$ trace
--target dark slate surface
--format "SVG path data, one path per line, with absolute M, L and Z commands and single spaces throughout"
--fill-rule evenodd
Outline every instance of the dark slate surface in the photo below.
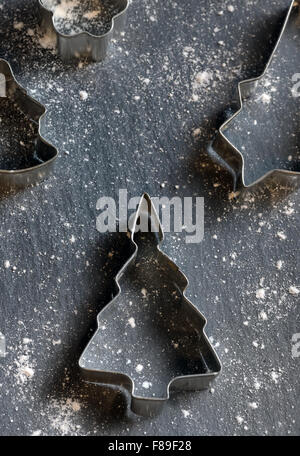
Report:
M 55 173 L 46 183 L 13 195 L 0 195 L 0 331 L 7 336 L 7 357 L 0 359 L 0 435 L 85 435 L 232 435 L 266 435 L 299 434 L 299 358 L 292 358 L 292 336 L 300 332 L 299 297 L 288 293 L 291 286 L 299 286 L 299 217 L 297 192 L 274 192 L 267 188 L 263 193 L 231 199 L 229 195 L 231 182 L 226 173 L 213 166 L 205 155 L 206 144 L 222 121 L 224 111 L 233 104 L 237 82 L 261 72 L 278 33 L 278 19 L 290 0 L 215 1 L 193 0 L 180 1 L 132 0 L 126 33 L 115 45 L 109 58 L 102 63 L 79 66 L 63 64 L 51 51 L 42 49 L 36 37 L 35 0 L 1 0 L 1 56 L 9 60 L 19 81 L 48 108 L 46 136 L 61 150 Z M 126 258 L 128 240 L 125 234 L 99 234 L 96 229 L 96 202 L 100 196 L 117 197 L 120 188 L 127 188 L 129 196 L 139 196 L 145 191 L 154 196 L 205 196 L 205 239 L 201 244 L 187 245 L 184 234 L 167 234 L 163 248 L 190 278 L 188 295 L 208 319 L 207 331 L 223 363 L 223 372 L 209 392 L 173 394 L 162 415 L 152 419 L 139 418 L 126 410 L 126 394 L 84 385 L 76 368 L 79 356 L 96 327 L 96 314 L 110 301 L 114 276 Z M 206 87 L 195 85 L 198 72 L 208 71 L 211 77 Z M 33 370 L 35 374 L 23 383 L 20 371 L 24 366 Z M 88 100 L 82 101 L 79 95 L 80 90 L 88 91 Z M 283 261 L 282 270 L 275 268 L 278 261 Z M 235 7 L 233 12 L 228 11 L 229 4 Z

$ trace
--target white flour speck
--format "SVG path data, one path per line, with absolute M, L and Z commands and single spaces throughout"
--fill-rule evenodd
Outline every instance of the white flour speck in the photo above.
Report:
M 83 90 L 79 92 L 80 99 L 83 101 L 87 100 L 88 96 L 88 93 L 85 91 Z
M 141 289 L 141 293 L 143 296 L 143 298 L 146 298 L 147 296 L 147 290 L 144 288 Z
M 33 377 L 35 372 L 30 362 L 29 355 L 25 354 L 23 354 L 18 357 L 15 361 L 15 363 L 17 367 L 17 372 L 15 375 L 16 380 L 18 384 L 23 384 Z
M 261 300 L 265 299 L 265 291 L 267 291 L 263 288 L 259 289 L 256 292 L 256 298 L 259 299 L 263 299 Z
M 269 104 L 271 100 L 271 95 L 266 93 L 264 93 L 258 97 L 257 101 L 261 101 L 264 104 Z
M 278 382 L 278 380 L 280 376 L 280 374 L 274 371 L 272 371 L 270 375 L 271 377 L 271 378 L 276 385 Z
M 277 232 L 277 237 L 281 238 L 279 239 L 282 240 L 286 240 L 287 238 L 286 234 L 284 232 L 280 231 Z
M 261 383 L 257 380 L 255 380 L 254 383 L 254 387 L 257 391 L 258 390 L 261 388 Z
M 13 27 L 14 25 L 14 29 L 18 30 L 22 30 L 24 26 L 24 23 L 22 22 L 14 22 Z
M 248 404 L 251 409 L 257 409 L 258 408 L 258 404 L 256 402 L 252 402 Z
M 261 311 L 259 314 L 259 318 L 264 321 L 268 320 L 268 317 L 266 312 L 265 311 Z
M 197 73 L 195 79 L 193 83 L 193 87 L 194 89 L 198 89 L 200 87 L 205 86 L 209 84 L 213 76 L 213 74 L 209 71 L 205 71 Z
M 242 418 L 242 417 L 238 415 L 238 416 L 235 417 L 237 422 L 239 423 L 237 424 L 242 424 L 244 422 L 244 418 Z
M 32 343 L 32 339 L 27 338 L 23 338 L 23 344 L 27 345 L 31 343 Z
M 52 343 L 53 346 L 60 345 L 61 344 L 61 340 L 60 339 L 58 340 L 53 340 Z
M 300 293 L 300 289 L 294 286 L 291 286 L 289 289 L 289 293 L 294 296 L 298 296 Z
M 135 328 L 136 326 L 135 319 L 132 317 L 128 319 L 128 322 L 131 327 L 131 328 Z

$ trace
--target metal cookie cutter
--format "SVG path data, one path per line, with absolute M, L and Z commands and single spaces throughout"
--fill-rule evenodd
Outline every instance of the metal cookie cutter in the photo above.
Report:
M 102 61 L 106 56 L 112 39 L 122 32 L 124 28 L 126 20 L 128 6 L 129 4 L 128 0 L 111 0 L 109 4 L 110 8 L 114 7 L 116 14 L 112 13 L 110 24 L 110 29 L 105 33 L 100 35 L 96 35 L 83 30 L 79 32 L 62 33 L 57 29 L 55 11 L 57 6 L 68 8 L 68 3 L 66 0 L 61 6 L 61 0 L 38 0 L 40 21 L 41 30 L 45 33 L 51 33 L 55 38 L 58 51 L 62 59 L 66 61 L 71 59 L 84 57 L 89 58 L 95 61 Z M 90 17 L 87 13 L 85 17 L 87 21 Z M 79 2 L 74 6 L 81 6 Z M 70 2 L 69 7 L 73 6 Z M 87 3 L 85 0 L 81 3 Z M 92 11 L 90 16 L 93 17 Z M 99 10 L 99 15 L 102 13 Z
M 296 84 L 299 79 L 299 72 L 298 63 L 300 59 L 299 35 L 300 29 L 300 9 L 298 1 L 293 1 L 289 9 L 273 52 L 262 75 L 256 78 L 240 82 L 238 86 L 240 109 L 220 127 L 215 138 L 208 148 L 208 154 L 216 163 L 230 172 L 234 181 L 234 189 L 248 189 L 267 181 L 276 185 L 293 186 L 298 186 L 300 182 L 299 153 L 299 95 Z M 286 109 L 278 114 L 278 109 Z M 235 146 L 238 142 L 242 146 Z
M 46 178 L 51 171 L 58 154 L 57 149 L 45 140 L 41 135 L 41 130 L 44 120 L 46 111 L 45 107 L 29 96 L 24 88 L 16 81 L 11 68 L 7 61 L 0 59 L 0 109 L 3 105 L 4 113 L 0 119 L 1 130 L 4 131 L 4 120 L 8 124 L 11 120 L 9 117 L 9 106 L 13 106 L 15 111 L 21 116 L 25 118 L 27 123 L 30 123 L 35 126 L 34 133 L 33 151 L 29 166 L 24 168 L 14 169 L 9 165 L 2 170 L 0 162 L 0 187 L 7 189 L 17 189 L 36 184 Z M 21 158 L 19 153 L 27 144 L 18 144 L 17 157 Z M 8 156 L 12 151 L 8 150 L 7 152 Z M 0 153 L 2 148 L 0 143 Z
M 145 193 L 140 201 L 133 223 L 131 231 L 132 255 L 115 278 L 116 288 L 116 297 L 98 314 L 98 329 L 80 358 L 79 365 L 86 381 L 91 383 L 116 385 L 127 389 L 131 395 L 131 408 L 134 413 L 144 416 L 153 416 L 160 412 L 169 397 L 170 390 L 188 390 L 192 391 L 206 389 L 221 371 L 221 364 L 204 331 L 206 320 L 200 312 L 185 296 L 188 280 L 175 263 L 161 251 L 159 245 L 164 236 L 158 216 L 149 196 Z

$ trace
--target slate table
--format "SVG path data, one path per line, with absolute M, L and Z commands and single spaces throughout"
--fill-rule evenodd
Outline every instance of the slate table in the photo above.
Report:
M 297 192 L 266 192 L 239 198 L 230 198 L 231 177 L 211 163 L 206 154 L 206 146 L 223 119 L 223 112 L 236 101 L 237 81 L 261 74 L 278 33 L 278 18 L 289 5 L 289 0 L 218 1 L 194 0 L 177 1 L 133 0 L 130 5 L 126 33 L 114 44 L 111 54 L 104 62 L 85 65 L 65 64 L 50 50 L 41 47 L 36 34 L 35 0 L 0 0 L 1 30 L 0 56 L 9 60 L 17 78 L 48 110 L 44 135 L 58 147 L 60 154 L 53 177 L 37 187 L 0 198 L 0 331 L 6 336 L 7 356 L 0 359 L 0 435 L 19 435 L 300 435 L 299 378 L 300 358 L 292 356 L 292 337 L 300 332 L 299 296 L 289 293 L 290 286 L 299 287 L 299 217 Z M 139 196 L 146 191 L 152 196 L 200 196 L 205 198 L 205 238 L 200 244 L 185 244 L 185 234 L 167 233 L 163 249 L 182 269 L 190 279 L 188 295 L 208 319 L 207 332 L 223 363 L 223 372 L 209 392 L 173 394 L 162 415 L 152 419 L 137 417 L 128 411 L 126 394 L 113 390 L 87 386 L 82 381 L 76 365 L 82 350 L 95 330 L 97 314 L 110 299 L 113 289 L 113 278 L 126 259 L 128 238 L 122 233 L 101 234 L 96 230 L 97 200 L 102 196 L 118 197 L 119 189 L 128 189 L 128 197 Z M 198 84 L 203 71 L 210 74 L 208 84 Z M 81 100 L 80 91 L 87 91 L 88 99 Z M 26 379 L 21 374 L 25 367 L 29 374 Z

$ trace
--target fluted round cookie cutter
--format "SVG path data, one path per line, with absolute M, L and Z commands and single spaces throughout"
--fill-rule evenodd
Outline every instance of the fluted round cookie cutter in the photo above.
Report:
M 0 169 L 0 187 L 7 189 L 18 189 L 37 184 L 47 178 L 53 169 L 54 163 L 58 155 L 58 150 L 41 135 L 41 129 L 44 124 L 46 109 L 44 106 L 27 94 L 27 91 L 19 84 L 15 78 L 10 64 L 5 59 L 0 59 L 0 75 L 2 75 L 1 82 L 0 98 L 8 98 L 32 121 L 38 125 L 38 135 L 36 139 L 35 150 L 35 154 L 40 163 L 35 166 L 23 169 L 11 170 L 4 170 Z
M 109 46 L 113 38 L 124 30 L 129 2 L 128 0 L 113 0 L 120 12 L 112 17 L 110 30 L 104 34 L 98 35 L 94 35 L 85 31 L 71 35 L 67 35 L 60 32 L 57 29 L 54 22 L 54 12 L 46 7 L 43 0 L 38 0 L 40 24 L 41 32 L 48 33 L 52 33 L 56 40 L 56 46 L 59 54 L 63 61 L 67 61 L 76 58 L 86 57 L 96 61 L 100 61 L 104 59 L 108 52 Z

